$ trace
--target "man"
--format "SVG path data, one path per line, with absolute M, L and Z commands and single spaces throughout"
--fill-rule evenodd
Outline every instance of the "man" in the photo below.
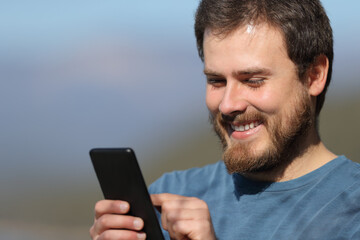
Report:
M 360 166 L 342 156 L 338 157 L 327 149 L 321 141 L 318 133 L 317 120 L 324 101 L 326 90 L 330 82 L 333 56 L 332 30 L 325 12 L 318 0 L 202 0 L 196 14 L 195 31 L 199 53 L 204 63 L 204 72 L 207 78 L 206 101 L 212 123 L 223 144 L 223 161 L 204 167 L 166 174 L 150 186 L 153 204 L 161 209 L 161 223 L 167 239 L 352 239 L 360 239 L 360 188 Z M 103 201 L 97 202 L 95 222 L 90 231 L 93 239 L 145 239 L 145 234 L 141 232 L 143 221 L 135 217 L 123 215 L 131 207 L 125 201 Z

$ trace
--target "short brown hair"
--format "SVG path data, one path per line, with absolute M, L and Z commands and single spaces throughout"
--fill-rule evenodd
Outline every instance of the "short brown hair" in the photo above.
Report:
M 195 34 L 197 41 L 198 52 L 201 59 L 204 60 L 203 49 L 203 42 L 205 29 L 209 28 L 221 35 L 229 34 L 240 26 L 246 24 L 255 24 L 265 22 L 268 24 L 276 27 L 282 31 L 284 37 L 288 55 L 297 67 L 299 79 L 303 79 L 308 69 L 314 62 L 318 56 L 325 55 L 329 61 L 329 68 L 328 75 L 325 87 L 322 93 L 317 97 L 316 106 L 316 116 L 318 116 L 323 105 L 327 88 L 331 80 L 333 56 L 333 40 L 332 29 L 326 13 L 319 0 L 201 0 L 195 16 Z

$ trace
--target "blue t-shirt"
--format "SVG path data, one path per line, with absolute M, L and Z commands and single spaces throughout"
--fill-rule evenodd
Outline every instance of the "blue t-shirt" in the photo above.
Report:
M 360 165 L 351 161 L 344 156 L 340 156 L 316 170 L 299 178 L 290 181 L 269 183 L 253 181 L 245 178 L 239 174 L 229 175 L 222 161 L 200 168 L 195 168 L 184 171 L 178 171 L 165 174 L 149 187 L 150 193 L 170 193 L 200 198 L 205 201 L 208 205 L 216 235 L 219 240 L 245 239 L 254 240 L 260 239 L 287 240 L 299 239 L 303 240 L 314 239 L 360 239 Z M 164 231 L 165 238 L 170 239 L 168 234 Z

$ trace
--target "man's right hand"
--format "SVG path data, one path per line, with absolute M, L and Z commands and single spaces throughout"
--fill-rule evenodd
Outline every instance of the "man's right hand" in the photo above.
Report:
M 127 202 L 123 201 L 115 200 L 102 200 L 97 202 L 95 206 L 95 218 L 94 223 L 90 229 L 90 234 L 93 240 L 117 239 L 126 240 L 132 240 L 145 239 L 146 237 L 145 233 L 141 232 L 142 227 L 143 228 L 144 224 L 143 220 L 140 218 L 127 215 L 123 215 L 129 212 L 130 206 Z

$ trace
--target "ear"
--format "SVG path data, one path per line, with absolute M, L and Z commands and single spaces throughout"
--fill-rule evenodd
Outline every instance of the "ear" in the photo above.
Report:
M 324 89 L 327 79 L 328 72 L 329 66 L 329 62 L 328 58 L 324 55 L 319 55 L 315 60 L 313 64 L 310 67 L 308 71 L 308 84 L 309 94 L 312 96 L 318 96 Z

